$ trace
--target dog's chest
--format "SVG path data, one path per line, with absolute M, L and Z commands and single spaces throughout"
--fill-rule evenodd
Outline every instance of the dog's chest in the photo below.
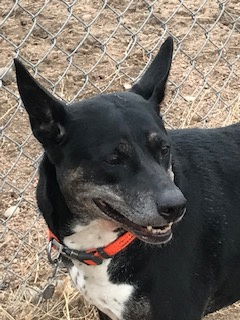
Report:
M 110 317 L 113 320 L 122 320 L 122 317 L 126 304 L 129 300 L 134 290 L 133 286 L 126 284 L 114 284 L 109 280 L 109 276 L 107 270 L 110 260 L 105 260 L 102 265 L 96 266 L 88 266 L 75 262 L 74 266 L 69 270 L 70 275 L 75 285 L 78 289 L 83 294 L 87 301 L 96 306 L 100 310 Z

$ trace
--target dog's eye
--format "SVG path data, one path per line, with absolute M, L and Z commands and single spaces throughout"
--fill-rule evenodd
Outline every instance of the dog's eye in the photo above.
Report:
M 162 146 L 161 149 L 161 155 L 163 156 L 167 156 L 168 155 L 170 150 L 170 146 L 168 145 L 164 145 L 166 146 Z
M 115 153 L 114 153 L 110 155 L 105 159 L 105 161 L 106 163 L 112 165 L 117 165 L 122 163 L 122 158 L 119 154 Z

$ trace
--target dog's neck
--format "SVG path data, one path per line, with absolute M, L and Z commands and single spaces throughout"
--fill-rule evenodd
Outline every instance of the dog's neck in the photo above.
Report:
M 118 235 L 118 230 L 117 232 L 118 227 L 115 223 L 102 219 L 97 219 L 86 225 L 79 225 L 74 226 L 72 235 L 64 237 L 63 241 L 65 245 L 71 249 L 80 250 L 86 250 L 94 248 L 103 247 L 107 245 L 113 241 L 117 239 Z

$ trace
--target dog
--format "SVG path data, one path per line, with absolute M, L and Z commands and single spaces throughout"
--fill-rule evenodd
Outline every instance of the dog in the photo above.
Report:
M 173 38 L 167 38 L 153 61 L 141 78 L 129 91 L 103 94 L 68 105 L 52 96 L 34 79 L 19 60 L 15 59 L 16 76 L 20 95 L 29 117 L 33 134 L 42 145 L 45 151 L 39 170 L 39 180 L 37 190 L 37 202 L 50 231 L 50 246 L 58 251 L 65 264 L 76 287 L 83 293 L 87 300 L 98 308 L 100 320 L 200 320 L 205 315 L 231 304 L 240 298 L 240 124 L 214 129 L 198 129 L 166 130 L 158 108 L 163 100 L 172 60 Z

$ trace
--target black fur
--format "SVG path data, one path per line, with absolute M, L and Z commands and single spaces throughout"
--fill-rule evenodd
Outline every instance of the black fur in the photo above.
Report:
M 176 220 L 180 215 L 187 198 L 187 213 L 181 222 L 173 227 L 173 239 L 166 245 L 153 245 L 137 240 L 123 252 L 114 257 L 109 266 L 109 273 L 112 283 L 131 283 L 136 289 L 125 309 L 123 319 L 128 320 L 150 319 L 155 320 L 200 320 L 205 314 L 215 311 L 240 299 L 240 169 L 240 124 L 223 128 L 174 130 L 166 132 L 163 122 L 157 111 L 158 104 L 162 101 L 172 58 L 172 40 L 168 39 L 162 47 L 157 57 L 139 82 L 135 84 L 130 92 L 102 95 L 67 106 L 54 98 L 35 82 L 19 61 L 15 61 L 19 91 L 28 112 L 34 134 L 45 148 L 45 155 L 40 168 L 40 177 L 37 194 L 38 204 L 49 227 L 61 239 L 72 233 L 70 225 L 76 221 L 86 225 L 100 214 L 97 207 L 86 214 L 84 204 L 88 199 L 78 197 L 86 191 L 85 185 L 107 186 L 124 199 L 124 204 L 114 204 L 116 209 L 133 222 L 143 225 L 157 225 Z M 171 163 L 175 177 L 173 182 L 166 173 Z M 134 200 L 139 193 L 143 195 L 150 194 L 149 198 Z M 141 301 L 149 301 L 150 310 L 145 308 Z M 150 133 L 156 133 L 158 138 L 149 138 Z M 100 313 L 101 320 L 108 320 L 108 317 Z M 165 153 L 171 143 L 171 154 Z M 162 212 L 168 212 L 168 217 L 163 218 Z M 112 204 L 111 196 L 106 200 Z M 144 206 L 147 201 L 147 210 Z

